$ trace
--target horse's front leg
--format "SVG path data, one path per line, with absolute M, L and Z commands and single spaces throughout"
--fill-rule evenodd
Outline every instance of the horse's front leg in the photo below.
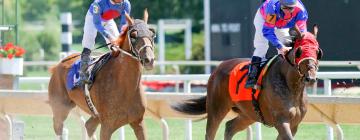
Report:
M 275 124 L 275 128 L 276 128 L 279 134 L 277 138 L 277 140 L 293 140 L 292 132 L 290 127 L 290 123 L 287 121 L 282 121 L 284 122 L 280 122 Z
M 131 123 L 130 124 L 130 125 L 134 131 L 137 138 L 137 140 L 146 140 L 146 131 L 145 133 L 143 118 L 140 119 Z

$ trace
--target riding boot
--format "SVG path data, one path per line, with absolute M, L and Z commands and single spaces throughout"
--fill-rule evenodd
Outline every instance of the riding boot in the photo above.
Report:
M 82 87 L 85 85 L 83 84 L 89 83 L 88 79 L 89 73 L 88 75 L 87 69 L 89 65 L 90 61 L 90 56 L 91 50 L 87 48 L 84 48 L 81 54 L 80 70 L 79 75 L 80 73 L 80 80 L 78 85 Z
M 260 68 L 261 58 L 256 56 L 253 56 L 251 62 L 250 66 L 249 64 L 248 78 L 245 85 L 245 88 L 256 88 L 254 87 L 257 81 L 257 78 L 260 71 Z

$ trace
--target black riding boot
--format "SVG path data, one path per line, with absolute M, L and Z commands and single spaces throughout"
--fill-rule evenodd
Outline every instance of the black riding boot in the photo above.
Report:
M 80 80 L 78 85 L 82 87 L 86 83 L 88 83 L 88 75 L 89 75 L 87 71 L 88 66 L 90 62 L 90 56 L 91 50 L 87 48 L 84 48 L 81 54 L 80 71 Z
M 245 88 L 254 88 L 255 84 L 256 84 L 258 75 L 260 71 L 260 68 L 261 58 L 256 56 L 253 56 L 251 62 L 250 66 L 249 64 L 248 78 L 245 85 Z

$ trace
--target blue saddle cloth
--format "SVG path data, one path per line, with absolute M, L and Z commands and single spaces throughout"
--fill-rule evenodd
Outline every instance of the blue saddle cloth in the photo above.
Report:
M 93 58 L 90 65 L 92 65 L 87 69 L 90 69 L 89 76 L 89 78 L 88 76 L 90 82 L 89 85 L 89 89 L 91 88 L 94 81 L 95 81 L 95 77 L 97 73 L 102 67 L 104 65 L 109 61 L 112 57 L 111 53 L 107 53 L 97 58 Z M 80 59 L 77 59 L 74 64 L 73 63 L 67 74 L 66 83 L 67 90 L 71 90 L 77 87 L 77 82 L 79 82 L 80 78 Z
M 66 84 L 67 90 L 71 90 L 75 88 L 77 86 L 75 85 L 80 79 L 80 73 L 79 75 L 80 67 L 80 59 L 79 59 L 77 60 L 76 60 L 74 64 L 71 67 L 68 72 L 66 80 Z

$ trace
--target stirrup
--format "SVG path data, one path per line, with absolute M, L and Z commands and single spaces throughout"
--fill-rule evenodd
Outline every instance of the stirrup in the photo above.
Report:
M 245 86 L 245 88 L 251 88 L 256 89 L 256 81 L 253 85 L 252 83 L 250 84 L 251 83 L 246 83 Z
M 254 78 L 249 76 L 245 84 L 245 88 L 255 88 L 255 87 L 257 83 L 257 78 Z

